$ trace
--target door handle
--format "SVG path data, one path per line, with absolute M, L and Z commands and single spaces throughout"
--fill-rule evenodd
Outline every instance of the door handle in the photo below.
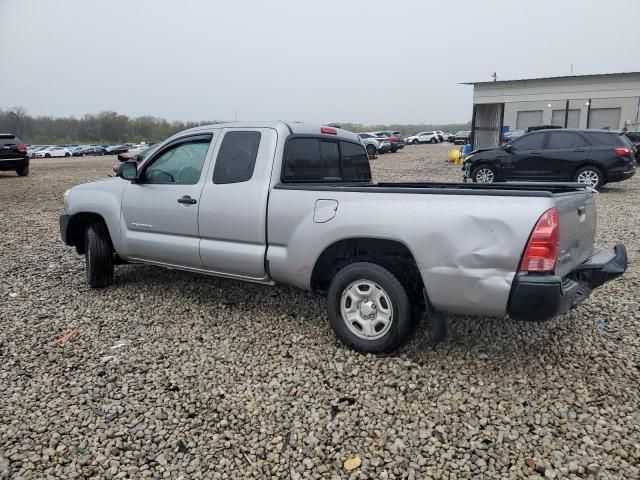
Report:
M 197 200 L 190 197 L 191 196 L 185 195 L 177 200 L 178 203 L 183 204 L 196 204 L 197 202 Z

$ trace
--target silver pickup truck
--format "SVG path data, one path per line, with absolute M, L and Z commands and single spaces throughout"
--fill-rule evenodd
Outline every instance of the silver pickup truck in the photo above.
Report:
M 623 244 L 598 254 L 592 251 L 597 220 L 594 193 L 582 184 L 477 184 L 373 183 L 366 151 L 358 135 L 337 128 L 281 123 L 235 123 L 197 127 L 172 136 L 141 162 L 121 163 L 117 177 L 79 185 L 65 192 L 65 211 L 60 220 L 61 239 L 86 257 L 87 280 L 91 287 L 106 287 L 113 282 L 114 264 L 141 263 L 268 284 L 280 283 L 327 293 L 329 323 L 342 341 L 362 352 L 391 352 L 406 342 L 424 311 L 441 333 L 440 312 L 509 317 L 529 321 L 545 320 L 568 311 L 587 298 L 591 290 L 624 273 L 628 260 Z

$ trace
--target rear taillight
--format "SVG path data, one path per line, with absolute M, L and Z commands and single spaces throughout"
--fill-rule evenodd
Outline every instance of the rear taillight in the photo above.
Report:
M 24 144 L 20 144 L 17 146 L 17 150 L 20 152 L 24 152 L 22 153 L 26 152 L 26 146 Z
M 535 226 L 527 244 L 523 258 L 520 267 L 520 271 L 531 272 L 539 272 L 550 273 L 554 271 L 558 255 L 559 243 L 559 216 L 557 208 L 553 208 L 546 211 L 540 218 Z
M 631 156 L 631 151 L 629 148 L 625 147 L 616 147 L 615 146 L 614 151 L 617 156 Z

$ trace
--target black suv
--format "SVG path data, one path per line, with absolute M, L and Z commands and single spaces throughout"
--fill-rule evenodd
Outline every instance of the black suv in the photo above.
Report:
M 526 134 L 501 147 L 490 149 L 481 149 L 470 153 L 463 165 L 464 177 L 478 183 L 490 183 L 496 181 L 516 180 L 525 181 L 575 181 L 588 184 L 597 188 L 609 182 L 621 181 L 632 177 L 636 170 L 635 148 L 627 137 L 616 132 L 595 130 L 561 129 L 563 130 L 542 130 Z
M 0 171 L 15 171 L 20 176 L 27 176 L 29 172 L 29 156 L 26 147 L 22 141 L 13 134 L 0 134 Z

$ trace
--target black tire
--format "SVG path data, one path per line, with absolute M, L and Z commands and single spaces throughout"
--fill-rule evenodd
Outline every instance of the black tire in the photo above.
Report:
M 486 165 L 480 165 L 474 168 L 471 174 L 471 178 L 474 183 L 493 183 L 497 181 L 497 176 L 496 171 L 492 166 Z M 489 171 L 491 176 L 489 178 Z
M 434 144 L 438 143 L 438 140 L 436 138 L 432 138 L 429 143 Z
M 16 170 L 17 175 L 23 177 L 28 176 L 29 172 L 29 167 L 28 165 L 17 169 Z
M 377 152 L 376 146 L 372 144 L 368 144 L 366 148 L 367 153 L 370 157 L 375 156 L 375 155 Z
M 70 157 L 71 155 L 69 153 L 65 153 L 64 157 L 65 156 L 66 157 Z
M 51 155 L 47 153 L 45 154 L 45 158 L 51 158 Z
M 96 222 L 90 225 L 86 231 L 85 255 L 87 278 L 88 283 L 91 288 L 103 288 L 112 284 L 114 272 L 113 253 L 109 238 L 108 230 L 103 223 Z
M 415 138 L 412 142 L 413 145 L 418 145 L 419 143 L 420 142 L 416 139 Z
M 593 188 L 597 189 L 604 185 L 605 181 L 604 175 L 602 171 L 598 168 L 592 165 L 588 165 L 577 170 L 574 176 L 574 181 L 581 183 L 585 183 L 590 184 Z M 587 178 L 595 179 L 597 176 L 597 181 L 593 183 L 586 181 L 586 177 Z
M 409 340 L 415 324 L 411 305 L 407 291 L 398 278 L 387 269 L 379 265 L 368 262 L 356 262 L 343 267 L 334 277 L 328 291 L 328 311 L 329 323 L 340 340 L 345 344 L 360 352 L 367 353 L 390 353 L 396 350 Z M 392 314 L 390 324 L 382 335 L 376 338 L 369 339 L 360 337 L 353 332 L 351 328 L 358 330 L 355 325 L 350 328 L 341 313 L 343 301 L 348 301 L 342 295 L 358 280 L 369 281 L 383 291 L 390 301 Z

